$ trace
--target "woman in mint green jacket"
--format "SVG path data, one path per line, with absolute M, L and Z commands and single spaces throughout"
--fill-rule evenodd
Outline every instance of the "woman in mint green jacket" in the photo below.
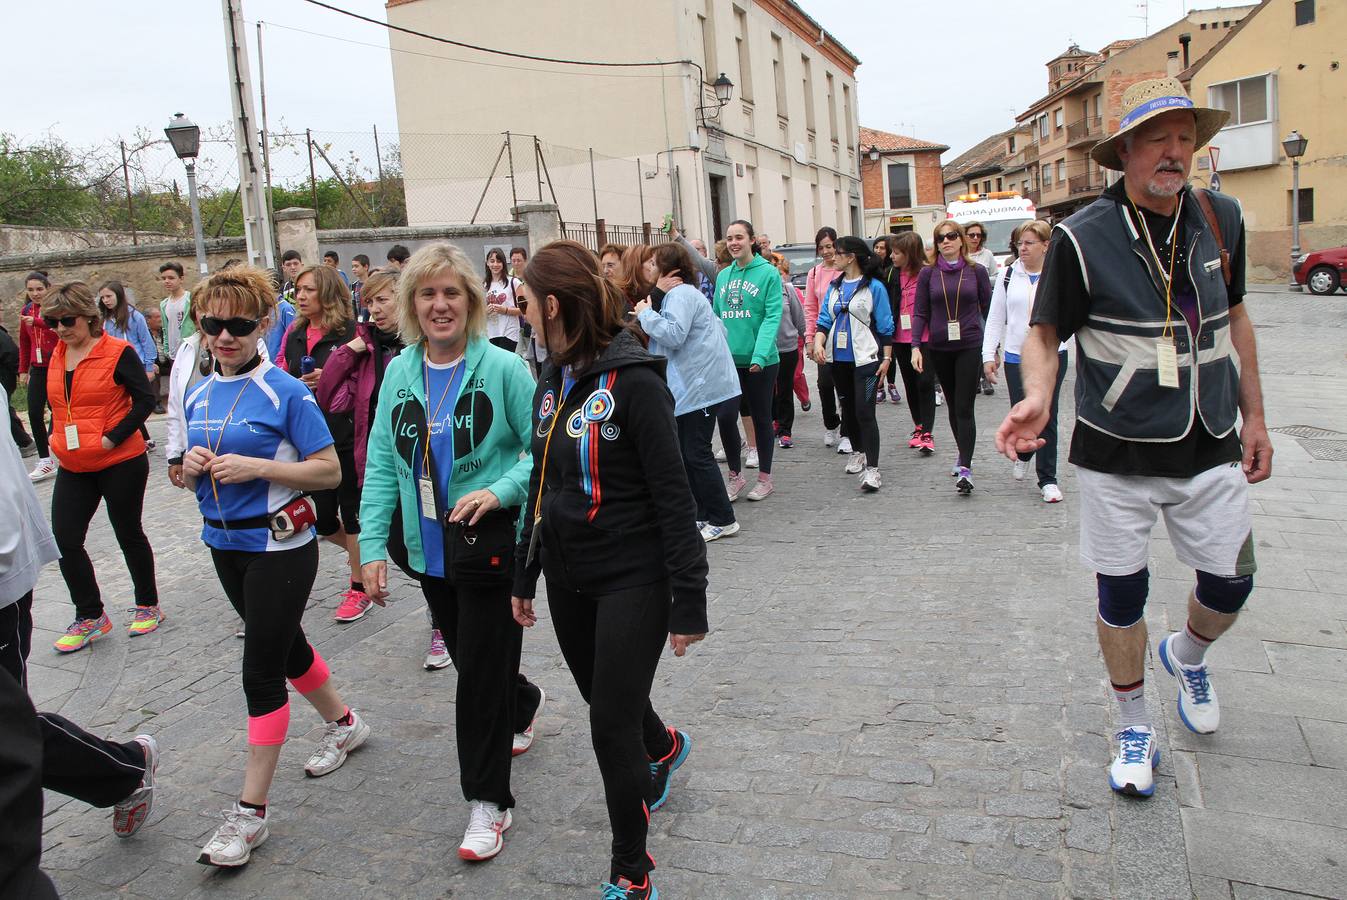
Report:
M 485 293 L 465 254 L 451 244 L 439 243 L 420 248 L 405 265 L 397 287 L 400 333 L 407 346 L 385 370 L 369 440 L 361 505 L 363 580 L 370 597 L 381 604 L 387 596 L 388 531 L 399 506 L 409 566 L 420 575 L 421 586 L 457 670 L 456 729 L 462 788 L 471 809 L 459 856 L 480 861 L 498 854 L 511 821 L 510 762 L 533 743 L 533 723 L 544 702 L 544 693 L 519 675 L 522 631 L 511 612 L 513 544 L 532 469 L 530 446 L 534 382 L 521 358 L 487 341 Z

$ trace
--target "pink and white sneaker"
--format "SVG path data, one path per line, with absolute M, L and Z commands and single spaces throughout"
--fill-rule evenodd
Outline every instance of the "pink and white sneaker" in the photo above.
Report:
M 334 616 L 335 621 L 345 623 L 353 622 L 365 616 L 373 605 L 373 601 L 362 591 L 352 588 L 346 592 Z

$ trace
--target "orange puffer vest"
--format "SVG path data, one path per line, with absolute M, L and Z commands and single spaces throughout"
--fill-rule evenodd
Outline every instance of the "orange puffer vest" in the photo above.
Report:
M 48 394 L 53 416 L 51 447 L 61 466 L 74 472 L 90 472 L 102 470 L 146 452 L 144 441 L 138 430 L 120 445 L 108 450 L 102 446 L 102 437 L 127 415 L 132 405 L 130 394 L 114 381 L 114 371 L 124 349 L 131 345 L 106 333 L 98 338 L 86 357 L 75 366 L 69 397 L 64 386 L 66 346 L 64 341 L 58 343 L 51 359 Z M 68 449 L 65 428 L 72 424 L 78 429 L 78 448 Z

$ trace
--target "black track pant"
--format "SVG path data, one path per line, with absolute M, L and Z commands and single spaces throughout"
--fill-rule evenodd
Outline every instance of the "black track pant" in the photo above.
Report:
M 955 351 L 925 350 L 925 365 L 933 368 L 944 392 L 951 427 L 958 449 L 958 465 L 971 468 L 976 436 L 974 409 L 982 372 L 980 348 L 969 348 Z
M 839 428 L 843 423 L 838 411 L 838 404 L 833 372 L 829 363 L 818 364 L 816 384 L 820 403 L 822 417 L 825 429 L 831 430 Z M 843 436 L 849 436 L 843 430 Z
M 718 526 L 725 526 L 735 522 L 735 516 L 727 495 L 725 484 L 711 448 L 711 439 L 717 422 L 715 406 L 681 415 L 676 418 L 682 457 L 688 481 L 697 509 L 697 519 Z
M 30 430 L 37 445 L 38 457 L 44 459 L 50 457 L 49 438 L 46 423 L 46 414 L 48 405 L 47 386 L 48 367 L 44 366 L 30 366 L 28 373 L 27 398 Z
M 1018 459 L 1026 462 L 1031 458 L 1036 459 L 1036 471 L 1039 487 L 1057 483 L 1058 412 L 1060 394 L 1066 372 L 1068 358 L 1067 351 L 1059 349 L 1057 373 L 1048 422 L 1040 436 L 1046 443 L 1037 453 L 1017 453 Z M 1025 394 L 1022 381 L 1020 363 L 1005 362 L 1006 380 L 1012 406 L 1025 398 Z
M 834 381 L 840 399 L 845 432 L 851 438 L 853 451 L 866 454 L 866 466 L 879 467 L 880 441 L 878 425 L 875 416 L 878 361 L 859 366 L 848 362 L 833 362 L 832 366 Z
M 212 559 L 225 594 L 245 624 L 242 680 L 249 717 L 261 717 L 288 704 L 286 678 L 300 678 L 314 663 L 314 654 L 302 630 L 301 619 L 317 573 L 319 558 L 318 541 L 312 540 L 294 549 L 271 552 L 254 552 L 211 549 Z
M 645 850 L 648 827 L 647 803 L 651 782 L 650 761 L 668 755 L 672 738 L 650 704 L 650 691 L 661 652 L 667 638 L 671 595 L 668 581 L 600 594 L 569 591 L 549 580 L 547 586 L 548 603 L 559 646 L 583 698 L 589 703 L 592 741 L 604 785 L 613 838 L 611 871 L 640 883 L 654 864 Z
M 42 781 L 43 736 L 39 720 L 25 691 L 8 670 L 0 671 L 0 719 L 4 724 L 4 738 L 0 742 L 0 897 L 33 900 L 55 900 L 58 895 L 52 883 L 40 869 L 43 806 Z
M 513 735 L 528 729 L 541 698 L 540 690 L 519 673 L 523 628 L 512 618 L 510 582 L 456 587 L 444 578 L 426 575 L 420 577 L 424 595 L 444 638 L 457 674 L 455 721 L 462 791 L 465 799 L 491 802 L 508 809 L 516 804 L 510 788 L 511 757 Z
M 799 350 L 789 351 L 781 351 L 775 383 L 774 406 L 774 418 L 780 434 L 784 436 L 791 436 L 795 414 L 794 378 L 799 359 Z
M 742 465 L 737 425 L 741 399 L 747 403 L 754 430 L 761 474 L 771 475 L 774 441 L 772 407 L 778 364 L 773 364 L 753 373 L 746 367 L 737 369 L 742 397 L 729 400 L 722 404 L 718 413 L 720 431 L 729 470 L 732 474 L 739 474 Z
M 933 426 L 935 410 L 935 376 L 933 366 L 925 366 L 925 371 L 919 374 L 911 364 L 911 344 L 895 344 L 893 352 L 897 368 L 901 371 L 910 413 L 915 428 L 919 428 L 924 432 L 929 433 Z
M 96 619 L 104 613 L 104 607 L 91 560 L 85 548 L 88 528 L 100 502 L 105 502 L 108 517 L 132 578 L 136 606 L 154 606 L 158 604 L 153 551 L 142 527 L 142 511 L 149 469 L 148 456 L 141 454 L 97 472 L 76 472 L 62 467 L 57 471 L 52 498 L 52 530 L 61 553 L 60 568 L 79 619 Z

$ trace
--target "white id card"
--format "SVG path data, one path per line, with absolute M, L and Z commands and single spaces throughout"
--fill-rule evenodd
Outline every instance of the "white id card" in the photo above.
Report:
M 849 334 L 844 331 L 839 331 L 836 336 L 836 349 L 841 350 L 846 350 L 848 347 Z
M 436 513 L 433 483 L 428 477 L 422 477 L 417 480 L 421 510 L 423 517 L 433 522 L 436 518 Z
M 903 330 L 911 330 L 912 324 L 911 316 L 908 314 L 900 314 L 900 328 Z
M 80 445 L 77 426 L 73 424 L 65 425 L 64 431 L 66 446 L 67 449 L 72 450 L 79 449 Z
M 1161 387 L 1176 388 L 1180 386 L 1179 379 L 1176 348 L 1172 340 L 1161 339 L 1157 343 L 1157 356 L 1158 382 Z
M 43 357 L 42 352 L 40 346 L 34 347 L 35 353 L 35 364 L 43 364 Z
M 957 321 L 951 321 L 947 323 L 947 339 L 952 342 L 960 340 L 961 331 L 960 330 L 960 323 Z

